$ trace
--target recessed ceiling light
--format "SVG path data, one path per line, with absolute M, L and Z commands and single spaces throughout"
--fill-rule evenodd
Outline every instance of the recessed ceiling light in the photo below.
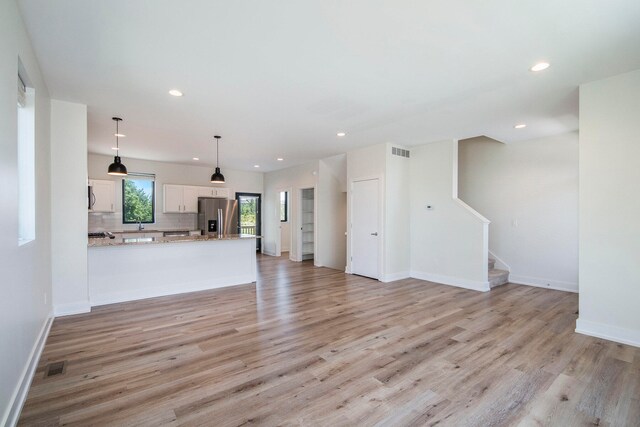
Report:
M 254 165 L 254 168 L 259 168 L 260 166 L 261 165 L 256 165 L 258 164 Z
M 526 127 L 527 125 L 523 123 L 519 124 L 514 125 L 514 128 L 517 129 L 521 129 Z
M 111 147 L 112 150 L 117 150 L 120 148 L 116 147 Z
M 179 97 L 183 96 L 183 93 L 180 91 L 176 89 L 173 89 L 169 91 L 169 94 L 173 96 Z
M 200 159 L 197 157 L 193 157 L 194 162 L 195 161 L 198 161 Z
M 126 137 L 126 135 L 124 134 L 119 133 L 115 133 L 114 136 L 119 137 Z
M 536 72 L 545 70 L 545 69 L 549 68 L 550 64 L 546 62 L 541 62 L 536 64 L 530 68 L 530 71 Z
M 346 136 L 346 133 L 344 132 L 338 132 L 337 135 L 338 137 L 342 137 Z
M 277 158 L 277 161 L 282 161 L 285 159 L 281 158 Z

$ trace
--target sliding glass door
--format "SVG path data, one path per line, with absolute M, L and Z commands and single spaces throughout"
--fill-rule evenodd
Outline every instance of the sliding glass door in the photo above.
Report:
M 236 200 L 238 201 L 239 209 L 239 233 L 260 236 L 261 234 L 261 194 L 255 193 L 236 193 Z M 260 239 L 256 239 L 256 250 L 260 251 Z

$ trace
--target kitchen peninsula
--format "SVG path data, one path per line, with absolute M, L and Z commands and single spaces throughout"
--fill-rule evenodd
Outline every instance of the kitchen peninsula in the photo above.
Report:
M 248 284 L 256 281 L 256 235 L 227 235 L 220 238 L 206 235 L 202 236 L 146 237 L 139 238 L 88 239 L 88 278 L 89 298 L 92 306 L 210 289 L 241 284 Z

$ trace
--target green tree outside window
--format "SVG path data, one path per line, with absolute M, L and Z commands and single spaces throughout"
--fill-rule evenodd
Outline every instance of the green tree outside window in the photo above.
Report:
M 123 223 L 154 223 L 154 181 L 142 179 L 131 179 L 127 178 L 123 180 Z

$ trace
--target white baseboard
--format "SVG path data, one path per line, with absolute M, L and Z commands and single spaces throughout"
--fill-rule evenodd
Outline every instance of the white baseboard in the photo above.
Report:
M 405 272 L 401 272 L 385 274 L 381 276 L 380 281 L 386 283 L 404 279 L 410 278 L 410 272 L 406 271 Z
M 23 371 L 19 381 L 9 403 L 8 408 L 4 415 L 0 421 L 0 425 L 7 426 L 16 426 L 18 419 L 26 399 L 34 373 L 36 369 L 54 319 L 52 313 L 46 319 L 42 327 L 31 351 L 26 365 Z
M 55 317 L 59 317 L 63 316 L 79 314 L 88 313 L 91 311 L 91 305 L 88 300 L 85 302 L 81 302 L 66 304 L 59 304 L 54 306 L 54 313 Z
M 271 252 L 266 250 L 264 250 L 263 249 L 262 254 L 270 256 L 276 256 L 275 252 Z
M 540 278 L 523 276 L 510 274 L 509 279 L 509 283 L 512 283 L 524 285 L 544 288 L 569 292 L 578 293 L 578 283 L 567 282 L 555 280 Z
M 477 291 L 486 292 L 490 290 L 490 285 L 488 281 L 476 281 L 450 276 L 439 275 L 417 271 L 411 271 L 410 277 L 418 279 L 447 285 L 454 286 Z
M 151 298 L 214 289 L 225 287 L 254 283 L 256 280 L 256 276 L 251 274 L 233 277 L 225 277 L 218 282 L 214 280 L 195 281 L 188 283 L 181 283 L 179 287 L 152 288 L 138 289 L 129 291 L 106 293 L 91 296 L 91 306 L 96 306 Z
M 578 317 L 576 324 L 575 332 L 620 343 L 638 347 L 640 347 L 640 331 L 605 324 L 582 319 Z

